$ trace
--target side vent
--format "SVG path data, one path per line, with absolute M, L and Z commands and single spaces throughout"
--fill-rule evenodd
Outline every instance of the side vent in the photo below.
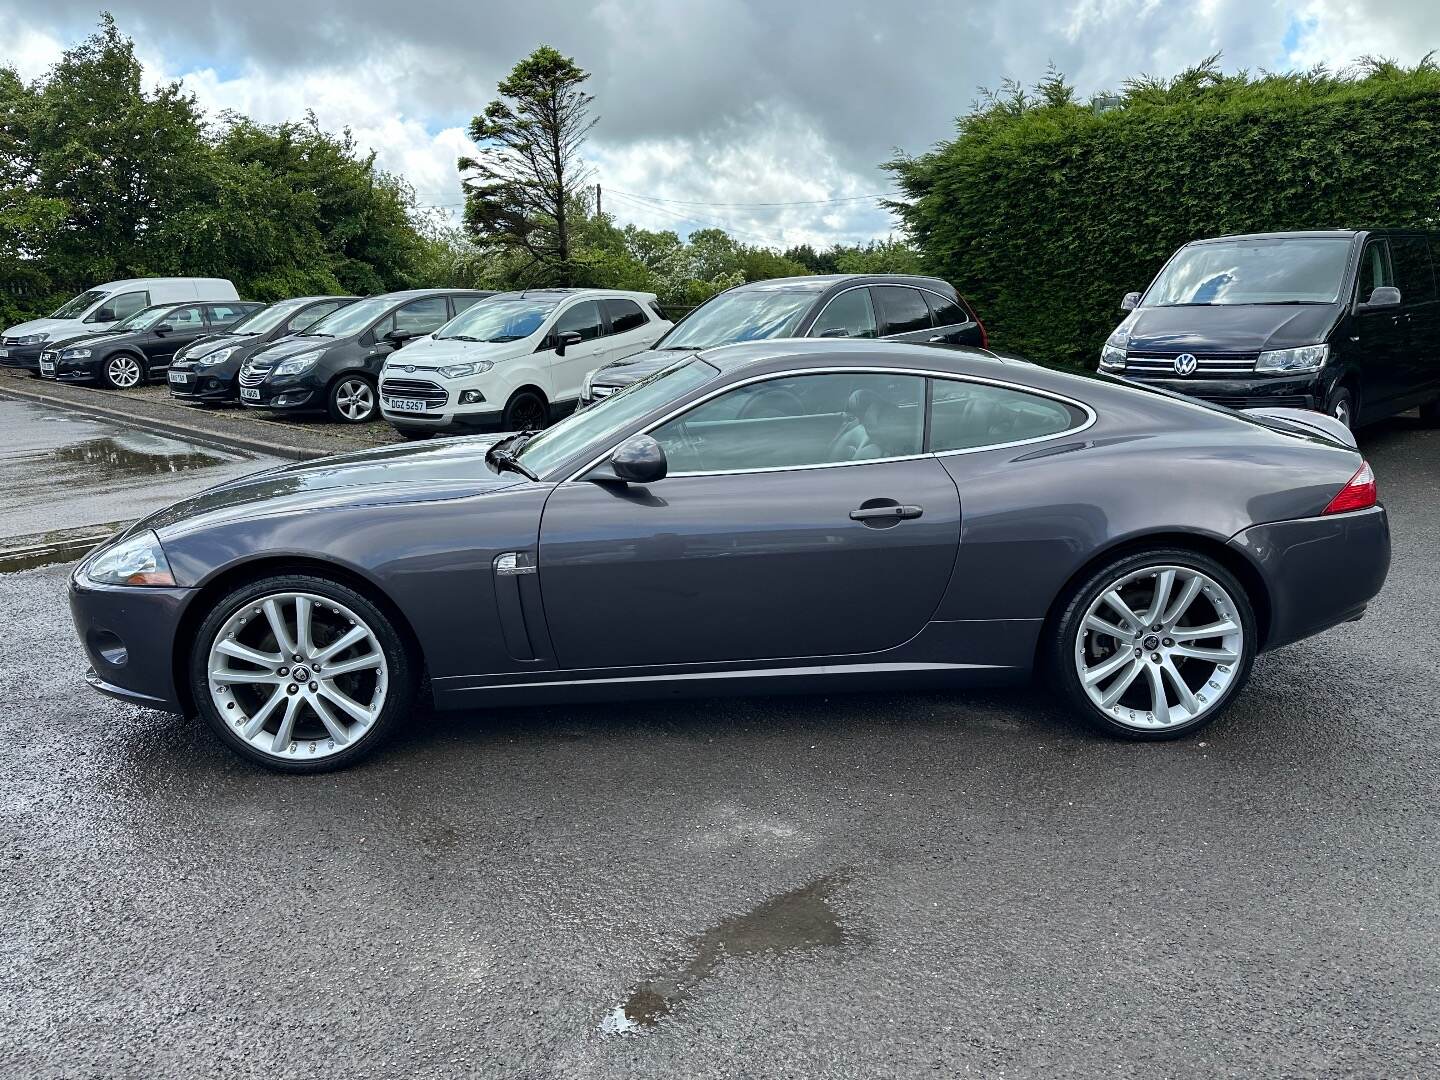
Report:
M 536 659 L 536 652 L 530 636 L 521 595 L 520 583 L 525 577 L 536 574 L 537 567 L 534 554 L 526 552 L 506 552 L 495 557 L 494 566 L 497 612 L 507 652 L 516 660 L 529 661 Z

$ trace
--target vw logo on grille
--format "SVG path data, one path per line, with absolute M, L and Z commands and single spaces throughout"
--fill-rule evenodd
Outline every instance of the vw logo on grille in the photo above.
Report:
M 1197 358 L 1193 354 L 1185 353 L 1177 356 L 1174 361 L 1174 369 L 1177 374 L 1183 377 L 1192 375 L 1197 370 L 1198 364 Z

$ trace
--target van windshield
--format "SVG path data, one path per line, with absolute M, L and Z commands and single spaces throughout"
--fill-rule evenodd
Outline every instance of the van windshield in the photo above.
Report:
M 1340 297 L 1351 241 L 1342 237 L 1289 237 L 1200 243 L 1182 249 L 1161 272 L 1142 300 L 1142 306 L 1198 306 L 1260 304 L 1330 304 Z
M 51 317 L 59 319 L 72 319 L 80 316 L 93 305 L 107 295 L 103 290 L 89 290 L 78 295 L 67 302 L 54 312 Z

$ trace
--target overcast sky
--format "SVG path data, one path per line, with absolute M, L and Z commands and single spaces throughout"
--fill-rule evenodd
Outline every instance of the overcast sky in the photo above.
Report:
M 1363 54 L 1388 55 L 1410 63 L 1440 44 L 1440 0 L 1069 0 L 908 0 L 903 5 L 854 0 L 509 0 L 347 0 L 342 4 L 297 0 L 109 0 L 121 30 L 133 37 L 152 81 L 179 77 L 207 109 L 233 108 L 266 123 L 300 118 L 309 107 L 330 130 L 349 126 L 385 167 L 407 177 L 425 204 L 452 206 L 461 199 L 454 159 L 469 148 L 464 128 L 516 60 L 543 42 L 562 50 L 589 71 L 599 118 L 586 154 L 619 221 L 684 232 L 716 223 L 744 240 L 779 246 L 884 237 L 893 227 L 888 215 L 862 196 L 888 191 L 889 179 L 877 166 L 896 148 L 917 153 L 950 134 L 955 116 L 968 110 L 978 86 L 992 86 L 1008 75 L 1032 84 L 1052 60 L 1087 97 L 1139 72 L 1170 75 L 1218 50 L 1227 70 L 1344 66 Z M 0 59 L 27 77 L 40 76 L 66 46 L 93 30 L 101 6 L 92 0 L 5 0 L 0 19 Z

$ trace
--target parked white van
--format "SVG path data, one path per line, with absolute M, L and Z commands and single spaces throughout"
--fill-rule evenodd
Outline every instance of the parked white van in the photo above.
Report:
M 32 320 L 7 328 L 0 337 L 0 366 L 28 368 L 38 374 L 40 353 L 47 342 L 103 329 L 126 318 L 148 306 L 189 300 L 210 301 L 239 300 L 238 291 L 229 279 L 190 277 L 158 277 L 119 280 L 96 286 L 71 299 L 47 318 Z
M 649 348 L 670 326 L 652 293 L 594 289 L 537 289 L 497 294 L 474 305 L 429 336 L 418 339 L 385 359 L 380 385 L 382 415 L 407 438 L 423 438 L 440 431 L 539 429 L 574 409 L 586 377 L 601 366 Z

